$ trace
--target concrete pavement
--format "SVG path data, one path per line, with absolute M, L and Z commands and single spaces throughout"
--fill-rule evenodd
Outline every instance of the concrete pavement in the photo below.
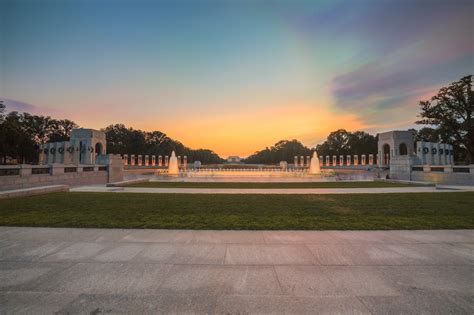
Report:
M 30 228 L 0 227 L 0 313 L 217 313 L 232 314 L 255 313 L 361 313 L 427 313 L 474 313 L 474 230 L 406 231 L 216 231 Z

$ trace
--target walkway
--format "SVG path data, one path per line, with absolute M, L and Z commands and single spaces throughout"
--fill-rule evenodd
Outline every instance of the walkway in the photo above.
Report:
M 145 313 L 267 313 L 358 313 L 362 314 L 377 313 L 474 313 L 474 230 L 410 231 L 297 231 L 218 231 L 20 228 L 0 227 L 0 313 L 18 312 L 31 313 L 113 313 L 122 312 Z
M 429 186 L 425 187 L 421 186 L 405 187 L 366 188 L 325 188 L 271 189 L 238 189 L 216 188 L 148 188 L 126 187 L 107 187 L 103 186 L 86 186 L 71 188 L 72 192 L 103 192 L 126 193 L 170 193 L 203 194 L 323 194 L 374 193 L 409 193 L 432 192 L 449 192 L 474 191 L 474 186 L 445 186 L 441 187 Z

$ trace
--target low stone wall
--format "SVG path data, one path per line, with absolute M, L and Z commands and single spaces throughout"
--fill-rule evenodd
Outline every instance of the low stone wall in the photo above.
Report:
M 411 181 L 424 182 L 428 182 L 434 184 L 457 185 L 474 185 L 474 165 L 467 165 L 437 164 L 419 164 L 419 158 L 416 156 L 404 155 L 406 156 L 397 156 L 391 159 L 389 174 L 390 179 Z
M 106 184 L 108 178 L 107 167 L 103 166 L 82 166 L 72 165 L 66 166 L 62 165 L 44 166 L 19 165 L 17 166 L 8 167 L 10 174 L 0 176 L 0 191 L 28 188 L 42 186 L 60 185 L 77 186 L 95 184 Z M 0 171 L 5 171 L 7 168 L 1 166 Z M 37 172 L 45 172 L 43 173 L 35 173 Z
M 91 165 L 79 165 L 73 164 L 67 165 L 61 164 L 39 165 L 22 165 L 0 166 L 0 191 L 20 189 L 43 186 L 60 185 L 76 186 L 102 184 L 123 181 L 123 168 L 120 157 L 115 155 L 101 155 L 100 160 L 101 164 Z
M 419 181 L 428 182 L 436 184 L 455 185 L 470 185 L 470 186 L 474 185 L 474 173 L 468 173 L 454 172 L 448 173 L 432 171 L 422 172 L 424 171 L 413 171 L 411 175 L 411 181 Z
M 69 192 L 69 186 L 65 185 L 54 185 L 52 186 L 46 186 L 36 187 L 21 189 L 14 190 L 0 191 L 0 199 L 15 198 L 25 197 L 46 194 L 56 192 Z

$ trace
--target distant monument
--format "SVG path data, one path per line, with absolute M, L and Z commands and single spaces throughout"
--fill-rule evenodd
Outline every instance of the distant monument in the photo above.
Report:
M 241 162 L 241 158 L 238 156 L 230 156 L 227 158 L 227 162 L 230 163 L 239 163 Z
M 313 156 L 311 159 L 309 171 L 309 174 L 315 174 L 313 175 L 320 174 L 321 174 L 320 165 L 319 159 L 316 150 L 313 154 Z
M 179 169 L 178 160 L 176 156 L 175 151 L 172 151 L 171 157 L 169 158 L 168 171 L 168 175 L 179 175 Z

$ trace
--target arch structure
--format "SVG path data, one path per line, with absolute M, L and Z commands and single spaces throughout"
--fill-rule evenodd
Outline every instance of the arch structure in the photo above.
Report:
M 414 154 L 413 150 L 414 146 L 413 135 L 411 131 L 402 131 L 397 130 L 378 134 L 378 158 L 377 162 L 379 166 L 384 167 L 389 167 L 392 158 L 404 155 L 412 155 Z
M 50 164 L 54 163 L 67 164 L 84 164 L 88 165 L 92 164 L 96 164 L 99 157 L 106 154 L 106 136 L 104 132 L 92 129 L 77 128 L 71 131 L 70 141 L 48 143 L 41 146 L 40 156 L 39 160 L 40 164 Z

